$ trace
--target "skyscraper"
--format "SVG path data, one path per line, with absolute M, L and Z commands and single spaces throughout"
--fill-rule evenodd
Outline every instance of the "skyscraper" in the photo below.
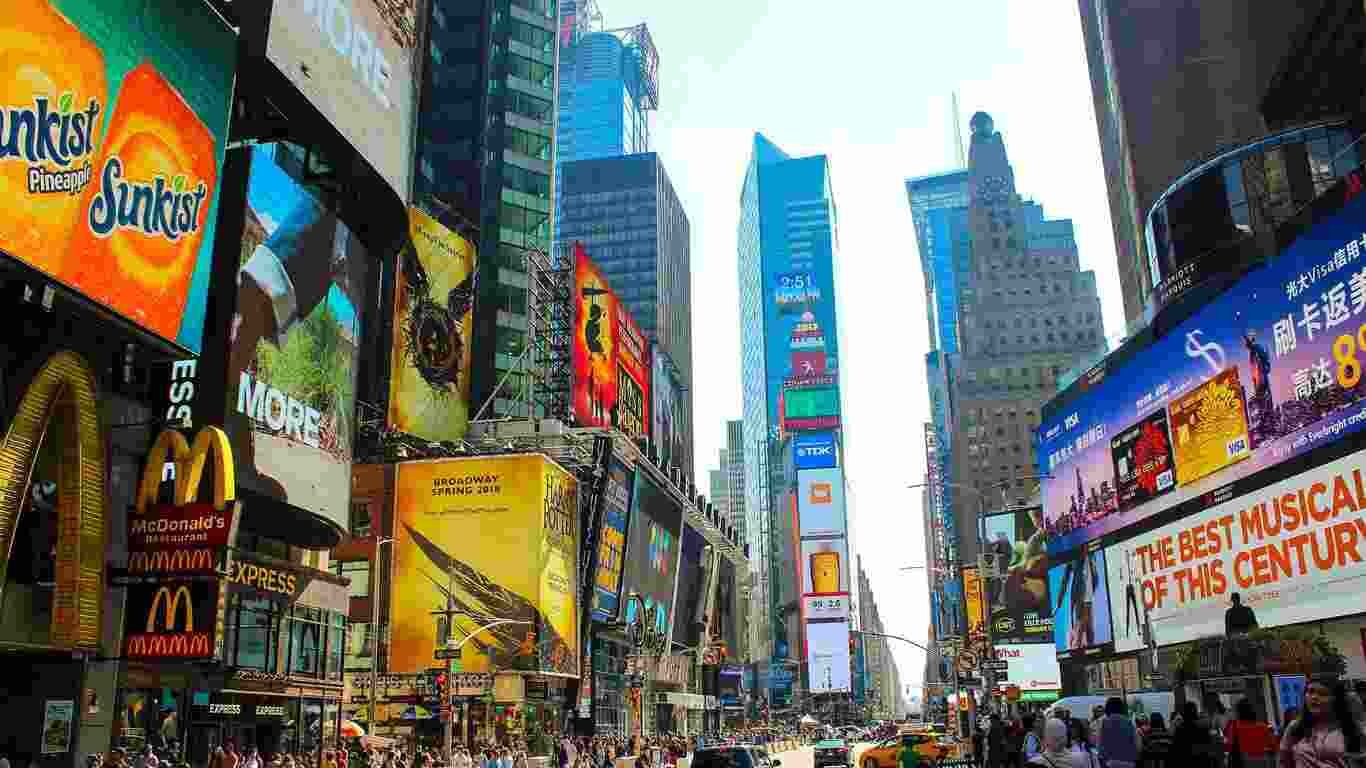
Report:
M 744 459 L 745 453 L 743 421 L 738 420 L 730 420 L 725 423 L 726 433 L 726 447 L 722 467 L 728 477 L 728 489 L 727 504 L 728 512 L 737 527 L 737 534 L 741 541 L 750 541 L 747 537 L 748 526 L 746 511 L 745 472 Z
M 657 53 L 646 25 L 641 24 L 631 27 L 571 36 L 571 42 L 562 46 L 560 59 L 557 146 L 557 163 L 641 153 L 650 150 L 648 112 L 658 109 Z
M 431 0 L 429 52 L 424 67 L 416 152 L 415 199 L 450 227 L 477 236 L 479 248 L 471 366 L 472 411 L 477 411 L 509 370 L 515 370 L 527 340 L 525 249 L 549 253 L 552 234 L 552 148 L 555 140 L 556 24 L 554 0 L 524 0 L 469 2 L 462 0 Z M 507 393 L 521 390 L 515 373 L 485 416 L 526 415 Z
M 676 432 L 682 456 L 664 455 L 691 476 L 694 471 L 693 452 L 690 225 L 684 209 L 657 154 L 641 154 L 568 162 L 561 165 L 560 243 L 581 242 L 646 335 L 656 346 L 657 372 L 672 379 L 677 411 Z

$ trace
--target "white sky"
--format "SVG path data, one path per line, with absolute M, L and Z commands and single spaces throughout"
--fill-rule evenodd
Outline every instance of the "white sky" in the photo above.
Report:
M 598 0 L 609 28 L 647 22 L 660 52 L 660 108 L 654 120 L 654 141 L 692 223 L 696 477 L 705 479 L 724 443 L 723 420 L 741 416 L 735 228 L 745 163 L 756 129 L 794 156 L 827 153 L 831 160 L 839 222 L 841 323 L 845 345 L 840 351 L 849 480 L 856 541 L 888 631 L 923 642 L 929 615 L 924 571 L 898 572 L 898 566 L 923 563 L 920 493 L 903 487 L 924 477 L 922 424 L 928 417 L 923 358 L 927 349 L 923 285 L 904 179 L 948 169 L 953 162 L 950 93 L 958 91 L 964 132 L 972 111 L 987 110 L 1003 134 L 1021 193 L 1042 203 L 1048 216 L 1074 218 L 1084 267 L 1097 271 L 1109 336 L 1123 329 L 1110 223 L 1076 0 L 987 0 L 959 3 L 918 0 Z M 925 657 L 908 646 L 894 644 L 904 681 L 920 682 Z

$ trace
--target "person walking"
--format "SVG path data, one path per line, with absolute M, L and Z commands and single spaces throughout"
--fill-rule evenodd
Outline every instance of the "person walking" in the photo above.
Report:
M 990 768 L 1005 768 L 1006 746 L 1006 734 L 1004 725 L 999 714 L 991 713 L 985 740 L 986 744 L 985 767 Z
M 1225 747 L 1229 758 L 1228 765 L 1232 768 L 1272 768 L 1278 748 L 1278 743 L 1270 725 L 1262 721 L 1258 717 L 1250 700 L 1245 697 L 1236 702 L 1234 716 L 1227 725 L 1225 733 Z
M 1215 749 L 1208 722 L 1202 719 L 1194 702 L 1186 700 L 1181 711 L 1181 721 L 1174 730 L 1167 761 L 1169 766 L 1180 766 L 1201 764 L 1214 759 Z
M 1351 715 L 1345 687 L 1342 683 L 1311 680 L 1305 691 L 1305 706 L 1300 718 L 1286 731 L 1280 746 L 1281 765 L 1296 768 L 1348 768 L 1347 755 L 1360 753 L 1362 749 L 1362 732 Z
M 1121 697 L 1110 697 L 1105 704 L 1105 716 L 1099 721 L 1098 730 L 1097 745 L 1101 759 L 1110 768 L 1136 768 L 1142 747 L 1142 741 L 1135 725 L 1129 716 L 1126 702 Z
M 1149 715 L 1147 733 L 1143 740 L 1143 748 L 1140 754 L 1140 761 L 1144 768 L 1160 768 L 1165 765 L 1171 745 L 1172 736 L 1166 726 L 1165 720 L 1160 712 L 1154 712 Z
M 1082 720 L 1073 718 L 1067 722 L 1069 741 L 1069 750 L 1074 756 L 1074 765 L 1078 768 L 1100 768 L 1100 763 L 1095 749 L 1091 743 L 1087 724 Z
M 1066 723 L 1056 718 L 1050 718 L 1045 722 L 1039 751 L 1029 757 L 1026 765 L 1032 768 L 1090 768 L 1081 762 L 1081 756 L 1069 750 L 1068 728 Z
M 1041 733 L 1045 730 L 1046 724 L 1041 720 L 1037 721 L 1033 714 L 1026 714 L 1021 721 L 1025 732 L 1023 746 L 1023 757 L 1027 762 L 1043 751 Z

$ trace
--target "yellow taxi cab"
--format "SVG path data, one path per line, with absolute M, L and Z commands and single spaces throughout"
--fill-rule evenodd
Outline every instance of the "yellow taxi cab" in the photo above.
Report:
M 902 731 L 895 737 L 883 740 L 864 750 L 860 756 L 858 768 L 899 768 L 898 755 L 901 747 L 911 748 L 922 761 L 932 764 L 938 763 L 947 758 L 951 750 L 950 746 L 941 742 L 937 734 L 923 731 Z

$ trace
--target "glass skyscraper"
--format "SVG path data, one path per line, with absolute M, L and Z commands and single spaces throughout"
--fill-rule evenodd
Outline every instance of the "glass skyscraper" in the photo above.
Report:
M 557 162 L 565 162 L 649 152 L 648 111 L 657 108 L 657 89 L 650 80 L 651 62 L 658 58 L 644 24 L 623 30 L 586 33 L 561 50 L 560 89 L 557 122 Z

